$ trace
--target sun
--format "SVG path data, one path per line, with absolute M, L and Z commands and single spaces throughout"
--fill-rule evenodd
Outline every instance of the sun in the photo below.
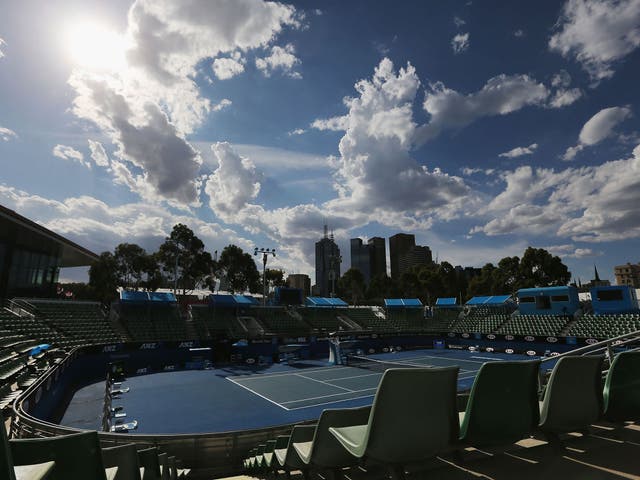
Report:
M 113 71 L 122 69 L 126 64 L 125 53 L 127 45 L 125 37 L 108 28 L 104 25 L 90 21 L 80 21 L 70 24 L 64 31 L 64 39 L 65 47 L 72 64 L 95 70 L 106 70 Z

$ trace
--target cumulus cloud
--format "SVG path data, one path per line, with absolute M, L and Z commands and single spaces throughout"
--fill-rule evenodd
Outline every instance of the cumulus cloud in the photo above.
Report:
M 0 126 L 0 140 L 5 141 L 9 141 L 18 138 L 17 133 L 12 130 L 8 128 Z
M 145 193 L 146 198 L 194 205 L 198 200 L 200 156 L 185 137 L 200 126 L 210 112 L 220 110 L 231 103 L 226 99 L 215 105 L 202 96 L 194 80 L 198 73 L 196 68 L 203 60 L 227 58 L 241 63 L 241 52 L 268 47 L 285 27 L 300 28 L 299 17 L 294 7 L 260 0 L 219 0 L 214 9 L 207 0 L 184 2 L 137 0 L 129 10 L 126 35 L 129 40 L 129 48 L 126 53 L 127 65 L 122 70 L 96 72 L 86 68 L 76 68 L 68 81 L 76 93 L 72 110 L 77 117 L 94 123 L 115 146 L 114 156 L 120 161 L 117 165 L 118 181 Z M 218 62 L 220 75 L 229 74 L 234 67 Z M 147 182 L 150 188 L 140 189 L 140 182 Z
M 479 91 L 466 95 L 448 88 L 441 82 L 431 84 L 426 94 L 423 107 L 430 116 L 429 122 L 417 129 L 416 134 L 418 143 L 423 143 L 439 135 L 443 130 L 453 128 L 462 128 L 482 117 L 508 114 L 529 106 L 543 106 L 550 94 L 549 90 L 545 86 L 526 75 L 516 75 L 508 76 L 503 74 L 490 79 Z
M 254 164 L 247 157 L 242 157 L 234 151 L 228 142 L 214 144 L 211 148 L 218 163 L 218 168 L 208 178 L 205 183 L 205 191 L 209 197 L 209 205 L 216 215 L 227 222 L 236 220 L 235 216 L 252 200 L 257 196 L 260 190 L 260 185 Z
M 346 131 L 348 123 L 348 116 L 340 116 L 334 117 L 327 119 L 318 119 L 314 120 L 310 126 L 315 129 L 322 131 Z
M 543 247 L 552 254 L 562 257 L 571 258 L 582 258 L 600 256 L 603 254 L 601 251 L 596 251 L 590 248 L 581 248 L 577 247 L 573 244 L 565 244 L 561 245 L 555 245 Z
M 286 75 L 292 78 L 299 79 L 303 76 L 298 72 L 294 70 L 301 62 L 295 55 L 295 48 L 292 44 L 288 44 L 283 47 L 277 46 L 273 46 L 269 55 L 261 58 L 256 58 L 255 65 L 264 75 L 268 77 L 275 71 L 281 71 Z
M 570 237 L 573 241 L 592 242 L 612 241 L 640 237 L 640 211 L 637 207 L 640 201 L 640 145 L 634 149 L 629 158 L 605 162 L 598 166 L 565 169 L 557 172 L 551 169 L 523 167 L 502 174 L 501 178 L 506 184 L 505 190 L 493 199 L 485 209 L 478 212 L 493 217 L 487 224 L 472 228 L 472 233 L 483 232 L 488 235 L 498 235 L 510 233 L 529 233 L 537 231 L 552 231 L 561 237 Z
M 469 37 L 469 33 L 465 33 L 461 34 L 456 34 L 451 41 L 451 45 L 453 50 L 456 55 L 462 53 L 468 49 L 470 44 Z
M 1 38 L 0 39 L 0 59 L 4 57 L 5 57 L 5 55 L 2 49 L 4 45 L 5 46 L 6 46 L 6 42 Z
M 85 161 L 84 156 L 81 152 L 69 146 L 58 144 L 52 149 L 52 154 L 56 157 L 65 160 L 69 160 L 74 161 L 91 169 L 91 164 L 87 161 Z
M 526 147 L 517 147 L 507 152 L 499 154 L 499 157 L 512 158 L 516 158 L 521 156 L 533 154 L 538 147 L 538 143 L 534 143 Z
M 549 103 L 550 108 L 561 108 L 572 104 L 583 96 L 582 90 L 578 88 L 573 88 L 571 89 L 558 89 L 554 94 Z
M 213 61 L 212 68 L 214 73 L 218 79 L 223 80 L 232 78 L 244 72 L 244 60 L 238 52 L 234 52 L 236 53 L 230 57 L 225 57 L 217 58 Z
M 578 144 L 568 148 L 562 158 L 567 161 L 572 159 L 581 151 L 585 148 L 599 143 L 612 135 L 615 127 L 631 115 L 631 111 L 629 107 L 609 107 L 601 110 L 585 123 L 579 135 Z
M 306 131 L 306 130 L 302 128 L 298 128 L 287 132 L 288 137 L 289 136 L 294 136 L 301 135 L 307 132 Z
M 573 58 L 578 61 L 596 83 L 614 75 L 614 65 L 640 46 L 640 0 L 567 0 L 557 24 L 557 30 L 549 40 L 549 49 L 557 52 L 568 58 Z
M 226 99 L 223 99 L 217 104 L 212 107 L 212 111 L 216 112 L 224 109 L 232 105 L 232 101 L 228 99 L 224 98 Z
M 96 165 L 104 167 L 109 167 L 109 160 L 106 152 L 103 146 L 100 142 L 89 139 L 88 141 L 91 154 L 91 158 L 92 158 Z
M 164 207 L 147 203 L 128 203 L 115 206 L 89 196 L 71 197 L 62 201 L 52 200 L 4 185 L 0 183 L 0 203 L 95 252 L 113 250 L 116 245 L 123 242 L 134 242 L 150 250 L 156 249 L 170 233 L 173 226 L 178 223 L 186 224 L 203 240 L 208 250 L 221 249 L 231 242 L 245 249 L 251 248 L 254 244 L 231 229 L 222 227 L 215 223 L 205 222 L 194 216 L 184 214 L 176 215 Z

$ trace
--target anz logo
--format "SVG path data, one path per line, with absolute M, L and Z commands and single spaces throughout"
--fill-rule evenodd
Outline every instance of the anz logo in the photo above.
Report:
M 139 349 L 141 350 L 148 349 L 156 349 L 157 347 L 157 343 L 142 343 Z
M 505 335 L 505 339 L 508 340 L 514 340 L 514 336 L 512 335 Z
M 505 349 L 505 353 L 509 354 L 513 354 L 514 352 L 514 350 L 510 348 L 506 348 L 508 349 Z
M 117 346 L 115 345 L 107 345 L 103 347 L 102 351 L 103 353 L 114 352 L 117 350 Z
M 593 338 L 590 338 L 585 340 L 585 343 L 590 345 L 594 344 L 598 342 L 598 340 Z
M 526 353 L 528 356 L 534 356 L 536 355 L 536 351 L 530 350 L 526 351 Z
M 178 346 L 178 348 L 193 348 L 193 342 L 181 342 Z
M 463 333 L 462 336 L 464 338 L 469 338 L 470 334 L 469 336 L 469 333 Z
M 485 351 L 490 353 L 493 352 L 494 352 L 494 348 L 490 347 L 486 347 Z

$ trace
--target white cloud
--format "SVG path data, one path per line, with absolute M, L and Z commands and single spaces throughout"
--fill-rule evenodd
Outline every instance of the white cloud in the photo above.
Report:
M 571 89 L 561 89 L 557 90 L 552 98 L 549 103 L 550 108 L 561 108 L 570 105 L 582 97 L 583 93 L 581 89 L 577 88 Z
M 568 58 L 573 58 L 578 61 L 596 83 L 613 75 L 615 65 L 640 45 L 640 0 L 567 0 L 557 24 L 557 31 L 549 39 L 549 48 Z
M 299 16 L 294 7 L 260 0 L 219 0 L 213 9 L 209 1 L 175 2 L 164 0 L 137 0 L 129 10 L 126 34 L 130 47 L 126 54 L 127 64 L 122 70 L 97 72 L 86 68 L 75 68 L 68 82 L 76 92 L 72 110 L 77 117 L 94 123 L 115 146 L 114 156 L 122 160 L 118 167 L 120 181 L 131 186 L 147 182 L 151 188 L 142 189 L 149 200 L 151 195 L 159 200 L 195 205 L 198 201 L 200 157 L 185 137 L 200 126 L 209 113 L 229 106 L 228 100 L 215 105 L 202 96 L 195 81 L 198 66 L 204 60 L 225 56 L 240 62 L 240 53 L 268 47 L 285 27 L 300 28 Z
M 298 128 L 287 132 L 288 137 L 289 136 L 295 136 L 304 134 L 308 130 L 306 130 L 302 128 Z
M 0 39 L 0 59 L 4 57 L 5 57 L 5 55 L 2 49 L 3 46 L 6 46 L 6 42 L 1 38 Z
M 301 79 L 302 75 L 293 69 L 301 63 L 299 59 L 295 55 L 295 48 L 292 44 L 288 44 L 283 47 L 277 46 L 272 47 L 270 55 L 262 58 L 256 58 L 255 65 L 266 76 L 270 76 L 274 71 L 279 70 L 289 77 L 297 79 Z
M 603 252 L 594 250 L 590 248 L 579 248 L 572 244 L 565 244 L 561 245 L 555 245 L 544 247 L 544 249 L 548 251 L 552 254 L 562 257 L 571 258 L 582 258 L 600 256 L 604 253 Z
M 423 143 L 439 135 L 443 129 L 461 128 L 482 117 L 508 114 L 529 106 L 542 106 L 549 96 L 549 91 L 542 83 L 538 83 L 527 75 L 516 75 L 508 76 L 503 74 L 492 78 L 477 92 L 465 95 L 446 87 L 443 83 L 439 82 L 432 84 L 426 94 L 423 106 L 426 112 L 431 116 L 428 123 L 418 128 L 416 132 L 417 143 Z
M 566 70 L 562 70 L 556 74 L 552 77 L 551 84 L 554 87 L 561 87 L 565 88 L 569 86 L 571 82 L 571 76 Z
M 521 38 L 525 36 L 525 34 L 524 30 L 520 29 L 518 29 L 514 31 L 513 34 L 516 38 Z
M 310 127 L 321 131 L 346 131 L 348 124 L 348 116 L 340 116 L 334 117 L 327 119 L 317 119 L 313 121 Z
M 247 157 L 242 157 L 235 152 L 229 143 L 215 143 L 211 148 L 219 166 L 207 179 L 205 183 L 205 191 L 209 197 L 209 205 L 217 216 L 227 222 L 232 222 L 236 220 L 235 216 L 252 200 L 257 196 L 260 190 L 260 183 L 253 163 Z
M 217 104 L 212 107 L 212 111 L 217 112 L 222 110 L 232 105 L 232 101 L 228 99 L 224 98 L 226 99 L 223 99 Z
M 538 143 L 534 143 L 526 147 L 517 147 L 507 152 L 499 154 L 499 157 L 512 158 L 516 158 L 521 156 L 533 154 L 538 147 Z
M 100 142 L 89 139 L 88 141 L 91 154 L 91 158 L 92 158 L 96 165 L 104 167 L 109 167 L 109 160 L 106 152 L 103 146 Z
M 453 50 L 456 55 L 462 53 L 468 49 L 470 44 L 469 39 L 469 33 L 462 34 L 457 34 L 452 38 L 451 45 Z
M 574 156 L 588 146 L 592 146 L 602 141 L 612 135 L 615 127 L 631 115 L 631 110 L 627 107 L 609 107 L 601 110 L 585 123 L 579 135 L 579 140 L 577 146 L 569 147 L 563 156 L 563 160 L 573 160 Z
M 17 133 L 12 130 L 8 128 L 0 126 L 0 140 L 5 141 L 9 141 L 18 138 Z
M 454 17 L 453 21 L 456 27 L 459 28 L 465 25 L 466 23 L 467 22 L 458 16 L 454 16 Z
M 91 168 L 91 164 L 87 161 L 84 160 L 84 155 L 79 151 L 69 146 L 58 144 L 52 149 L 52 154 L 56 157 L 65 160 L 69 160 L 74 161 L 88 168 Z
M 223 80 L 232 78 L 244 72 L 244 59 L 238 54 L 237 56 L 217 58 L 213 61 L 212 68 L 214 73 L 218 79 Z
M 191 215 L 176 215 L 164 207 L 147 203 L 130 203 L 114 206 L 89 196 L 71 197 L 61 201 L 52 200 L 4 185 L 0 183 L 0 203 L 95 252 L 113 250 L 116 245 L 123 242 L 134 242 L 149 250 L 154 250 L 162 243 L 175 224 L 182 223 L 190 227 L 203 241 L 209 251 L 220 250 L 230 242 L 247 249 L 252 247 L 253 243 L 232 230 L 213 223 L 205 222 Z
M 640 211 L 637 207 L 640 202 L 640 144 L 634 150 L 630 158 L 606 162 L 594 167 L 569 168 L 556 172 L 554 170 L 525 166 L 501 175 L 506 184 L 505 190 L 493 199 L 485 209 L 479 209 L 478 214 L 494 217 L 487 224 L 473 228 L 472 233 L 483 232 L 488 235 L 498 235 L 512 233 L 554 232 L 561 237 L 570 237 L 573 241 L 592 242 L 612 241 L 640 237 Z

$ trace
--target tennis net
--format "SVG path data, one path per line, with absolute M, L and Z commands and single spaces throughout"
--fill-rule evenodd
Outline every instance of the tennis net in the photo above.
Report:
M 409 359 L 401 361 L 387 361 L 369 358 L 369 357 L 353 355 L 346 355 L 345 365 L 348 366 L 368 370 L 374 372 L 384 373 L 387 370 L 393 368 L 428 368 L 429 365 L 414 363 Z

